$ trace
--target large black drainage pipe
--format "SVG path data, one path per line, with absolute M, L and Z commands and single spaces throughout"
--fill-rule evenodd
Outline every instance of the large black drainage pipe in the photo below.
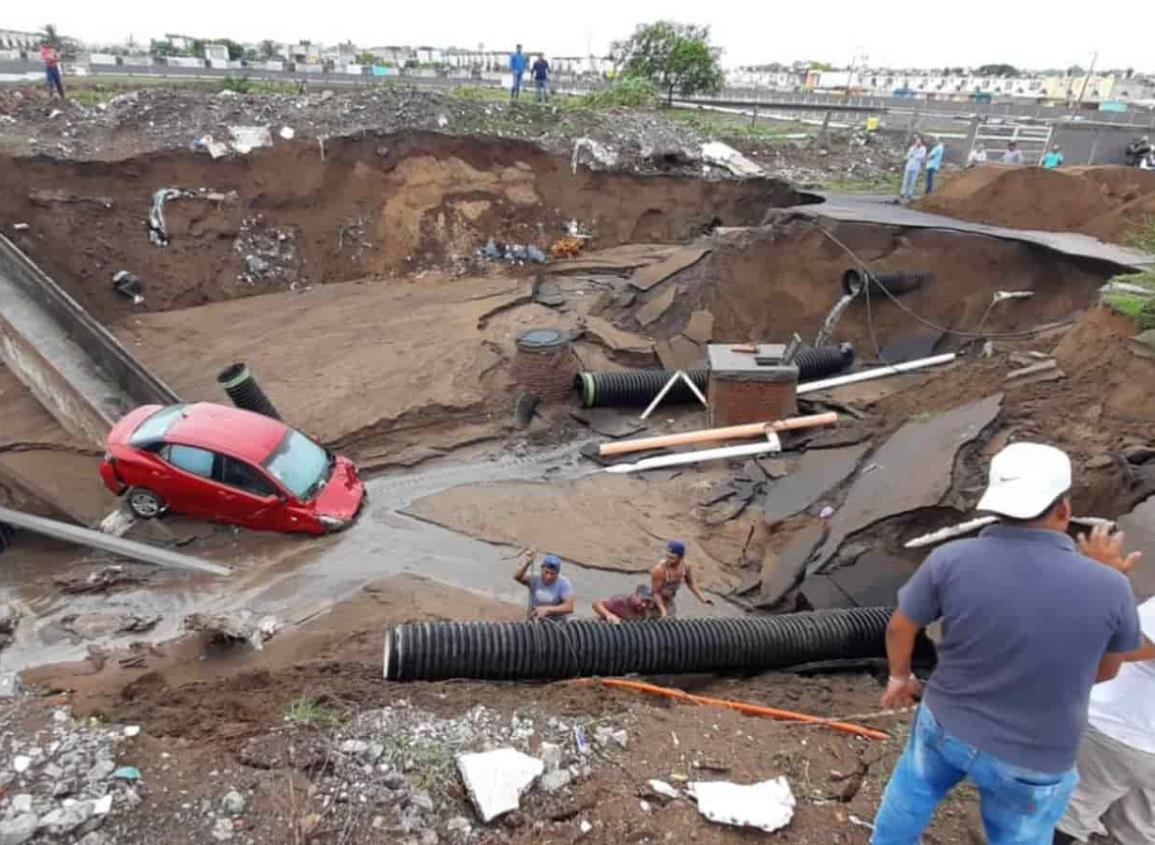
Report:
M 579 393 L 583 407 L 645 407 L 653 400 L 673 375 L 675 371 L 660 369 L 641 369 L 598 373 L 583 372 L 574 377 L 574 390 Z M 801 348 L 793 361 L 799 366 L 799 380 L 803 382 L 838 375 L 851 367 L 854 361 L 854 350 L 852 344 L 845 343 L 838 345 Z M 683 381 L 679 380 L 662 401 L 673 404 L 685 404 L 697 401 L 693 393 Z M 704 394 L 708 390 L 709 372 L 706 368 L 686 371 L 694 383 Z
M 873 286 L 883 288 L 891 294 L 896 296 L 908 293 L 919 288 L 932 277 L 930 273 L 922 272 L 909 272 L 873 273 L 854 268 L 850 268 L 844 273 L 842 279 L 842 287 L 845 294 L 858 294 L 862 292 L 869 278 Z
M 223 388 L 237 407 L 258 413 L 280 421 L 280 416 L 244 363 L 235 363 L 220 371 L 217 377 L 218 382 Z
M 757 617 L 662 620 L 613 625 L 600 621 L 580 620 L 558 623 L 504 622 L 431 622 L 402 624 L 386 634 L 383 661 L 385 679 L 403 681 L 467 678 L 492 680 L 544 679 L 635 674 L 651 675 L 704 672 L 759 671 L 826 661 L 876 658 L 885 656 L 885 632 L 892 608 L 856 608 Z

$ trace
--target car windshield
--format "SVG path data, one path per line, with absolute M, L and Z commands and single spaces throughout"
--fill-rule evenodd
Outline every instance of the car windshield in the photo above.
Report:
M 181 416 L 185 409 L 185 405 L 177 404 L 160 409 L 149 416 L 137 427 L 130 437 L 129 441 L 131 446 L 138 447 L 144 446 L 161 441 L 170 428 Z
M 290 429 L 279 445 L 264 463 L 265 468 L 299 499 L 310 500 L 328 479 L 331 471 L 331 461 L 327 451 L 299 432 Z

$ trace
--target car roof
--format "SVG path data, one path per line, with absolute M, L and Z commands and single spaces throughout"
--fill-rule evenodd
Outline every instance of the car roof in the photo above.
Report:
M 164 437 L 165 442 L 194 446 L 230 455 L 259 465 L 268 457 L 284 438 L 288 427 L 280 421 L 252 412 L 232 407 L 210 403 L 198 403 L 185 406 L 183 414 L 170 427 Z

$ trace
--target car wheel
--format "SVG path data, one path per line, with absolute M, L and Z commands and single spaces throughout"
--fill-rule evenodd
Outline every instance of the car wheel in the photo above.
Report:
M 149 489 L 138 487 L 133 487 L 128 492 L 126 498 L 128 507 L 132 514 L 138 518 L 145 519 L 155 518 L 165 511 L 166 505 L 159 495 Z

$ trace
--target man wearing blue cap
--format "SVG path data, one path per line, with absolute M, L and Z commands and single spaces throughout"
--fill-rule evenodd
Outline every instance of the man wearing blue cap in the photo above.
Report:
M 667 544 L 667 552 L 663 560 L 654 566 L 651 571 L 651 587 L 654 600 L 662 618 L 676 616 L 676 599 L 677 593 L 683 582 L 701 603 L 713 606 L 713 601 L 705 597 L 696 585 L 690 566 L 685 560 L 685 544 L 677 540 L 670 540 Z
M 556 555 L 548 554 L 543 559 L 539 574 L 529 574 L 529 570 L 534 560 L 534 552 L 528 549 L 522 564 L 514 576 L 514 580 L 528 588 L 529 596 L 527 612 L 530 621 L 565 621 L 574 611 L 575 598 L 573 588 L 568 578 L 560 575 L 561 560 Z

